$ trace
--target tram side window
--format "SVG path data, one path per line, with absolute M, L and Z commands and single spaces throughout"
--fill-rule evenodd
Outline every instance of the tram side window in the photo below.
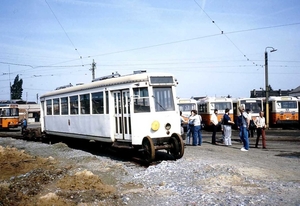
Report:
M 6 116 L 6 109 L 1 109 L 1 116 Z
M 105 94 L 105 102 L 106 114 L 109 114 L 109 98 L 108 91 L 106 91 Z
M 19 109 L 17 108 L 12 108 L 11 111 L 11 116 L 19 116 Z
M 157 88 L 153 88 L 154 98 L 155 106 L 155 110 L 156 112 L 167 111 L 173 111 L 175 110 L 174 101 L 172 90 L 172 88 L 170 87 L 155 87 Z
M 80 109 L 81 114 L 90 114 L 90 95 L 88 94 L 82 94 L 84 95 L 80 95 L 80 105 L 81 111 Z
M 52 115 L 52 100 L 46 100 L 47 116 L 48 115 Z
M 68 113 L 68 104 L 69 106 L 68 102 L 68 98 L 66 97 L 62 98 L 61 99 L 61 114 L 63 115 L 67 115 Z
M 68 99 L 70 99 L 70 113 L 73 114 L 71 115 L 78 114 L 78 96 L 76 95 L 77 96 L 72 96 Z
M 57 98 L 58 99 L 53 99 L 53 105 L 54 115 L 59 115 L 60 113 L 59 103 L 59 99 Z
M 150 112 L 149 96 L 148 92 L 148 88 L 146 87 L 144 88 L 134 88 L 133 91 L 134 95 L 133 99 L 134 105 L 134 111 L 135 113 Z
M 98 92 L 96 93 L 92 93 L 92 114 L 104 114 L 104 108 L 103 104 L 104 106 L 103 96 L 103 92 Z

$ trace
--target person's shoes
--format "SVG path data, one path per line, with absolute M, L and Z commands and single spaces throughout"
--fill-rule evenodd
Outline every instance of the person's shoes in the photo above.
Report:
M 243 147 L 242 149 L 241 147 L 241 151 L 249 151 Z
M 255 148 L 258 148 L 258 146 L 255 146 Z
M 214 142 L 216 143 L 211 143 L 214 145 L 218 145 L 218 143 Z
M 264 149 L 268 149 L 265 147 L 261 148 Z

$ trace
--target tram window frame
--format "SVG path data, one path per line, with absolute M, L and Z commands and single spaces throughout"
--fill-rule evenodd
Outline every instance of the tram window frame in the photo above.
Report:
M 171 111 L 175 111 L 175 104 L 174 100 L 172 87 L 153 87 L 153 94 L 155 105 L 155 111 L 158 112 Z
M 47 115 L 52 115 L 52 99 L 48 99 L 50 100 L 46 100 L 46 105 Z
M 56 115 L 60 115 L 60 107 L 59 98 L 55 98 L 54 100 L 53 98 L 53 114 Z
M 64 115 L 68 115 L 69 108 L 67 107 L 69 107 L 68 98 L 69 97 L 63 97 L 60 99 L 61 105 L 61 114 Z
M 72 115 L 78 115 L 78 106 L 79 104 L 78 99 L 78 95 L 74 95 L 76 96 L 71 96 L 69 97 L 70 113 Z
M 91 97 L 92 101 L 92 114 L 104 114 L 104 96 L 103 92 L 96 92 L 91 94 L 92 98 Z
M 90 114 L 90 107 L 91 109 L 90 102 L 90 93 L 86 93 L 88 94 L 81 94 L 80 97 L 80 114 Z
M 134 96 L 133 95 L 134 109 L 134 113 L 139 113 L 150 112 L 150 104 L 148 88 L 146 87 L 141 87 L 137 88 L 133 88 L 133 92 Z
M 105 103 L 104 107 L 105 107 L 106 114 L 109 114 L 109 96 L 108 91 L 105 91 L 105 98 L 104 96 L 105 100 Z

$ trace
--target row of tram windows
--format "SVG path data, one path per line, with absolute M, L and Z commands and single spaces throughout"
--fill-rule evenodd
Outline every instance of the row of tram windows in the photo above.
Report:
M 91 114 L 104 114 L 104 98 L 103 92 L 98 92 L 94 93 L 90 93 L 59 98 L 55 98 L 46 100 L 46 103 L 47 115 L 64 115 Z M 107 104 L 105 105 L 108 105 L 108 95 L 106 93 L 106 100 Z M 108 106 L 107 109 L 108 111 Z
M 93 114 L 100 114 L 109 113 L 109 95 L 107 91 L 105 93 L 103 92 L 90 93 L 71 96 L 67 97 L 55 98 L 46 100 L 46 107 L 47 115 L 62 115 Z M 172 89 L 167 87 L 160 88 L 153 88 L 153 97 L 155 104 L 155 112 L 166 111 L 173 111 L 175 110 L 173 94 L 172 93 Z M 134 113 L 150 112 L 150 99 L 148 90 L 147 86 L 143 88 L 133 88 L 133 97 Z M 121 105 L 126 106 L 126 101 L 131 102 L 125 98 L 131 98 L 123 96 L 122 100 L 124 101 L 123 104 L 118 104 L 120 110 Z M 116 103 L 114 107 L 117 107 Z M 117 98 L 120 100 L 122 98 Z

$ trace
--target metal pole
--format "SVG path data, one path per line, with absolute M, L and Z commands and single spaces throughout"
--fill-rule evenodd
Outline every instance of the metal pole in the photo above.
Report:
M 9 96 L 10 104 L 12 99 L 11 91 L 11 87 L 10 74 L 10 65 L 8 65 L 9 67 L 9 74 L 8 72 L 9 76 L 9 87 L 10 85 L 9 90 L 9 94 L 10 98 Z
M 268 78 L 268 54 L 266 49 L 265 51 L 265 86 L 266 106 L 265 112 L 266 114 L 266 128 L 269 128 L 269 103 L 268 101 L 269 97 L 269 93 Z
M 269 128 L 269 100 L 268 102 L 269 96 L 269 91 L 270 87 L 269 89 L 268 76 L 268 56 L 267 49 L 271 49 L 270 53 L 271 52 L 274 52 L 278 50 L 271 47 L 266 47 L 265 50 L 265 85 L 266 101 L 266 107 L 265 111 L 266 117 L 266 128 L 270 129 Z

